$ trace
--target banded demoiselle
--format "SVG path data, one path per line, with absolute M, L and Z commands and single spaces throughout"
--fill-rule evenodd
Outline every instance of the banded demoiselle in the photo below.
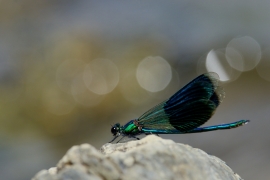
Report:
M 209 120 L 214 113 L 216 109 L 220 104 L 225 96 L 223 89 L 218 85 L 219 81 L 219 77 L 216 73 L 210 72 L 201 75 L 194 79 L 168 99 L 155 106 L 146 112 L 137 119 L 132 120 L 122 126 L 118 123 L 112 126 L 111 131 L 114 137 L 110 142 L 112 142 L 120 136 L 123 136 L 118 142 L 125 136 L 132 137 L 138 139 L 137 135 L 144 134 L 178 134 L 195 133 L 235 128 L 247 124 L 250 120 L 240 120 L 232 123 L 216 125 L 204 127 L 199 127 Z

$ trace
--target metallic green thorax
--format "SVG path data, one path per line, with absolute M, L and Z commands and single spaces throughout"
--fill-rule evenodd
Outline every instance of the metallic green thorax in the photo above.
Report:
M 127 124 L 121 127 L 121 132 L 125 134 L 135 134 L 133 135 L 138 134 L 140 133 L 138 126 L 133 122 L 137 122 L 133 120 L 131 120 L 131 121 L 127 123 Z

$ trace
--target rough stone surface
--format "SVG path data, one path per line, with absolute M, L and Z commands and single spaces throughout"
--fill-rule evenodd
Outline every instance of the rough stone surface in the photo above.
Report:
M 233 172 L 223 161 L 216 157 L 210 155 L 199 149 L 193 148 L 190 146 L 176 143 L 171 140 L 166 140 L 150 134 L 141 140 L 124 143 L 112 144 L 107 143 L 103 146 L 100 151 L 88 144 L 83 144 L 79 146 L 73 146 L 59 162 L 56 167 L 41 171 L 31 180 L 139 180 L 146 180 L 181 180 L 237 180 L 241 179 L 240 176 Z

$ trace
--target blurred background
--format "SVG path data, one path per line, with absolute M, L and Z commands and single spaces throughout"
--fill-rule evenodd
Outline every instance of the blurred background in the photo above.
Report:
M 270 86 L 270 3 L 266 0 L 258 1 L 230 0 L 217 2 L 213 0 L 197 1 L 180 0 L 168 1 L 157 0 L 135 1 L 93 1 L 81 0 L 75 1 L 49 0 L 0 0 L 0 7 L 0 169 L 1 179 L 11 179 L 15 180 L 30 179 L 40 170 L 55 166 L 58 161 L 71 146 L 88 142 L 98 148 L 112 139 L 111 125 L 117 122 L 123 124 L 130 120 L 138 117 L 153 106 L 169 97 L 187 83 L 202 73 L 213 71 L 218 73 L 227 96 L 212 118 L 204 125 L 212 125 L 232 122 L 242 119 L 250 119 L 251 123 L 241 128 L 197 134 L 177 135 L 161 135 L 164 137 L 199 148 L 222 159 L 237 173 L 244 179 L 267 179 L 270 175 L 269 161 L 270 155 L 269 132 Z

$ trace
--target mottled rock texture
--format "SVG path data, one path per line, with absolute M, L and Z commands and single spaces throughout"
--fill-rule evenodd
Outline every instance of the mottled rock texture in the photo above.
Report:
M 59 162 L 56 167 L 51 168 L 48 170 L 43 170 L 36 174 L 33 180 L 145 180 L 222 180 L 237 180 L 241 179 L 240 176 L 233 172 L 223 161 L 216 157 L 210 155 L 199 149 L 193 148 L 187 145 L 176 143 L 171 140 L 166 140 L 150 134 L 141 140 L 136 140 L 125 143 L 111 144 L 107 143 L 99 150 L 88 144 L 84 144 L 77 146 L 73 146 Z

